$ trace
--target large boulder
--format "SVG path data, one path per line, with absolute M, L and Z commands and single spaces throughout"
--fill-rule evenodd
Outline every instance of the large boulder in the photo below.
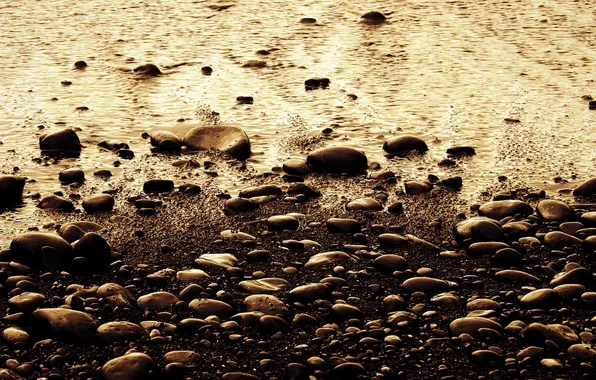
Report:
M 360 151 L 347 147 L 331 147 L 320 149 L 308 155 L 307 160 L 308 165 L 315 170 L 320 171 L 325 171 L 335 173 L 357 173 L 365 171 L 367 169 L 368 163 L 366 155 Z
M 205 150 L 213 148 L 220 150 L 236 158 L 245 159 L 249 157 L 251 153 L 251 147 L 249 138 L 241 128 L 230 126 L 200 126 L 192 129 L 186 133 L 183 140 L 183 144 L 187 146 L 190 150 Z

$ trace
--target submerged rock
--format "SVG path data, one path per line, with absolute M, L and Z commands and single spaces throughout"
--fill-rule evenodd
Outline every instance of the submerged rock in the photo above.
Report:
M 386 17 L 383 13 L 376 11 L 370 11 L 361 16 L 360 21 L 362 23 L 372 25 L 378 25 L 382 24 L 386 21 Z
M 145 64 L 135 68 L 133 71 L 138 74 L 142 75 L 151 76 L 158 76 L 162 74 L 161 70 L 155 65 L 153 64 Z
M 218 149 L 238 159 L 245 159 L 249 157 L 251 153 L 251 146 L 249 138 L 241 128 L 230 126 L 205 126 L 194 128 L 187 132 L 182 142 L 191 150 L 197 150 Z

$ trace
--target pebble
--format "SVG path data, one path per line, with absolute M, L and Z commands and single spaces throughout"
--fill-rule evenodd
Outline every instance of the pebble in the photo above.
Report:
M 428 151 L 428 147 L 424 140 L 414 136 L 397 136 L 386 140 L 383 146 L 383 150 L 391 154 L 395 154 L 400 155 L 405 154 L 409 152 L 414 151 L 421 153 Z
M 132 380 L 149 378 L 149 373 L 155 364 L 151 357 L 143 353 L 134 352 L 110 360 L 104 364 L 101 371 L 102 375 L 105 380 Z
M 376 200 L 372 198 L 360 198 L 349 202 L 346 206 L 348 210 L 353 211 L 379 211 L 383 209 L 383 206 Z
M 565 203 L 560 201 L 554 200 L 543 200 L 538 203 L 537 208 L 538 212 L 542 218 L 548 221 L 561 221 L 569 217 L 572 211 L 570 207 Z
M 232 126 L 202 126 L 191 129 L 187 132 L 183 139 L 183 144 L 191 150 L 201 150 L 216 149 L 222 151 L 235 158 L 241 159 L 245 159 L 249 157 L 251 153 L 251 144 L 249 138 L 241 128 Z
M 69 156 L 72 155 L 78 155 L 81 150 L 81 144 L 77 133 L 71 129 L 66 129 L 49 134 L 41 136 L 39 142 L 40 148 L 42 152 L 57 153 L 63 153 Z
M 224 206 L 224 210 L 226 215 L 234 215 L 240 213 L 253 211 L 259 208 L 259 203 L 253 200 L 245 198 L 231 198 L 226 201 Z
M 89 213 L 96 212 L 108 212 L 112 211 L 115 204 L 115 199 L 111 195 L 107 194 L 96 195 L 85 199 L 82 204 L 84 210 Z
M 44 197 L 40 200 L 36 207 L 43 209 L 48 209 L 60 211 L 73 211 L 75 208 L 74 204 L 66 198 L 62 197 L 53 194 Z
M 367 169 L 368 163 L 367 157 L 361 152 L 349 147 L 330 147 L 317 150 L 309 154 L 306 161 L 309 166 L 314 170 L 319 171 L 325 171 L 333 173 L 357 173 L 365 171 Z
M 87 342 L 91 340 L 95 335 L 98 323 L 95 317 L 87 313 L 79 311 L 62 308 L 45 308 L 38 309 L 32 313 L 30 322 L 32 330 L 35 331 L 33 335 L 47 337 L 63 341 L 69 340 Z
M 326 225 L 329 232 L 334 233 L 353 233 L 360 232 L 361 228 L 360 223 L 353 219 L 332 218 L 327 220 Z
M 182 140 L 178 136 L 171 132 L 167 131 L 155 131 L 150 133 L 150 141 L 151 145 L 155 147 L 157 151 L 164 152 L 180 152 L 182 145 Z
M 76 168 L 68 168 L 60 171 L 59 176 L 59 180 L 64 184 L 83 183 L 85 179 L 85 175 L 83 170 Z M 1 183 L 0 186 L 1 188 Z

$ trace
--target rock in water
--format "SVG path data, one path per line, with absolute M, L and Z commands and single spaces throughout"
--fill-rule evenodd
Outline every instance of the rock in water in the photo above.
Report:
M 156 147 L 158 151 L 175 152 L 180 151 L 182 144 L 182 140 L 178 136 L 171 132 L 165 131 L 156 131 L 150 133 L 150 141 L 152 145 Z
M 9 175 L 6 176 L 0 176 L 0 205 L 12 205 L 21 203 L 22 199 L 22 195 L 25 184 L 25 178 Z
M 320 149 L 308 155 L 307 160 L 307 164 L 315 170 L 336 173 L 357 173 L 365 171 L 367 169 L 368 163 L 366 155 L 363 153 L 354 149 L 346 147 L 330 147 L 326 148 Z
M 582 183 L 576 188 L 574 189 L 573 194 L 575 196 L 592 196 L 596 195 L 596 177 L 594 177 Z
M 70 129 L 66 129 L 47 135 L 40 136 L 40 148 L 42 152 L 55 153 L 61 153 L 73 155 L 78 155 L 81 150 L 81 144 L 78 136 L 74 130 Z
M 35 335 L 48 336 L 61 341 L 67 340 L 87 342 L 92 339 L 95 334 L 98 323 L 96 319 L 91 315 L 87 313 L 79 311 L 61 308 L 48 308 L 46 309 L 39 309 L 31 314 L 31 325 Z
M 38 208 L 45 209 L 50 209 L 64 211 L 73 211 L 75 208 L 73 204 L 68 199 L 55 195 L 50 195 L 41 199 L 37 206 Z
M 152 64 L 145 64 L 135 68 L 134 71 L 135 73 L 148 76 L 158 76 L 162 74 L 160 70 L 156 65 Z
M 360 22 L 371 25 L 378 25 L 383 24 L 386 20 L 386 16 L 380 12 L 376 11 L 370 11 L 361 16 L 360 21 Z
M 84 173 L 81 169 L 73 168 L 67 168 L 69 169 L 62 170 L 59 174 L 59 179 L 63 184 L 80 183 L 84 182 L 85 177 Z
M 426 143 L 421 139 L 417 137 L 413 136 L 397 136 L 387 139 L 383 145 L 383 149 L 387 152 L 391 154 L 404 154 L 409 152 L 414 151 L 421 153 L 428 151 L 428 147 Z
M 149 356 L 143 353 L 134 352 L 111 360 L 104 364 L 102 368 L 102 375 L 105 380 L 139 380 L 148 378 L 150 371 L 154 365 L 153 359 Z
M 238 159 L 245 159 L 249 157 L 251 153 L 251 147 L 249 138 L 241 128 L 230 126 L 206 126 L 194 128 L 187 132 L 182 142 L 191 150 L 205 150 L 213 148 L 220 150 Z

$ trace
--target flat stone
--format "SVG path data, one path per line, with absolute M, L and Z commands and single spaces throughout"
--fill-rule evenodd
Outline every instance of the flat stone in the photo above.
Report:
M 524 284 L 533 283 L 539 283 L 542 281 L 538 277 L 522 271 L 516 270 L 503 270 L 496 273 L 495 277 L 500 280 L 510 282 L 515 282 Z
M 241 128 L 232 126 L 203 126 L 194 128 L 187 132 L 182 142 L 191 150 L 199 150 L 216 149 L 224 152 L 235 158 L 241 159 L 245 159 L 249 157 L 251 153 L 251 144 L 249 138 Z
M 319 268 L 333 264 L 338 264 L 348 262 L 355 262 L 356 260 L 346 253 L 338 251 L 332 251 L 330 252 L 325 252 L 317 254 L 311 256 L 307 263 L 305 264 L 305 268 Z
M 445 292 L 450 289 L 449 283 L 443 280 L 429 277 L 414 277 L 410 278 L 403 282 L 402 287 L 403 290 L 408 293 L 421 292 L 427 295 L 434 295 Z
M 272 295 L 262 294 L 256 295 L 251 295 L 245 298 L 244 303 L 247 311 L 252 312 L 260 312 L 266 315 L 280 315 L 285 317 L 289 315 L 289 310 L 287 306 L 281 301 L 276 297 Z
M 111 212 L 115 204 L 115 200 L 111 195 L 107 194 L 99 194 L 101 195 L 96 195 L 85 199 L 82 204 L 84 210 L 89 213 L 96 212 Z
M 321 283 L 313 283 L 296 287 L 289 292 L 289 297 L 299 302 L 307 303 L 311 303 L 319 299 L 326 299 L 330 296 L 331 292 L 330 288 L 326 285 Z
M 44 197 L 39 201 L 36 207 L 43 209 L 48 209 L 60 211 L 74 211 L 75 207 L 72 202 L 65 198 L 53 194 Z
M 353 233 L 360 232 L 361 228 L 360 223 L 353 219 L 333 218 L 327 219 L 326 225 L 329 232 L 336 233 Z
M 276 185 L 261 185 L 258 186 L 246 188 L 240 191 L 239 197 L 246 198 L 250 198 L 271 195 L 281 195 L 282 191 L 280 187 Z
M 176 275 L 176 279 L 180 281 L 194 281 L 206 279 L 210 278 L 209 274 L 208 274 L 204 271 L 203 270 L 194 268 L 195 269 L 182 270 L 177 272 Z
M 172 308 L 178 301 L 178 298 L 171 293 L 162 291 L 158 291 L 141 296 L 137 301 L 138 306 L 143 309 L 150 310 L 164 310 Z
M 286 280 L 279 278 L 261 278 L 263 279 L 249 280 L 242 281 L 237 285 L 245 291 L 252 294 L 269 293 L 274 293 L 290 287 L 290 284 Z

